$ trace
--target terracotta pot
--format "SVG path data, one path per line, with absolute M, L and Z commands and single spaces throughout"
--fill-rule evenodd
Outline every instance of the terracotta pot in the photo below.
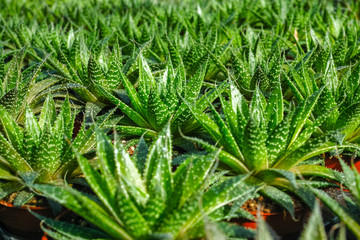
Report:
M 306 208 L 299 209 L 295 209 L 295 221 L 287 211 L 268 213 L 260 212 L 260 216 L 266 221 L 268 225 L 270 225 L 277 234 L 281 236 L 292 234 L 300 232 L 303 228 L 304 224 L 310 215 L 310 211 Z M 255 229 L 257 228 L 257 222 L 245 219 L 237 219 L 233 221 L 242 226 L 246 228 Z M 257 212 L 249 212 L 256 218 L 257 218 Z
M 0 221 L 9 232 L 16 235 L 25 237 L 28 239 L 39 239 L 42 235 L 42 231 L 40 225 L 40 220 L 30 213 L 28 209 L 38 214 L 48 217 L 52 217 L 52 210 L 48 207 L 24 206 L 17 208 L 11 204 L 4 201 L 0 201 Z
M 333 156 L 334 157 L 326 157 L 325 162 L 325 166 L 328 168 L 342 172 L 342 168 L 340 163 L 337 157 Z M 360 157 L 358 157 L 354 159 L 354 166 L 360 174 Z M 350 166 L 351 164 L 351 159 L 346 157 L 342 157 L 342 160 Z

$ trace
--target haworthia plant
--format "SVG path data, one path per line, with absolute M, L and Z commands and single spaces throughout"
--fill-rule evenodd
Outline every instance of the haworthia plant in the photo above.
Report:
M 206 61 L 199 69 L 196 74 L 188 79 L 185 72 L 181 59 L 177 68 L 173 68 L 171 61 L 168 61 L 166 68 L 162 75 L 156 79 L 144 58 L 140 55 L 139 77 L 136 83 L 137 89 L 135 88 L 124 74 L 120 73 L 121 80 L 126 90 L 128 98 L 130 99 L 130 106 L 122 100 L 115 97 L 107 90 L 99 87 L 105 96 L 121 109 L 121 111 L 133 122 L 130 124 L 117 126 L 117 130 L 124 136 L 139 136 L 144 135 L 154 137 L 165 125 L 170 119 L 170 127 L 174 136 L 179 137 L 179 131 L 186 134 L 190 133 L 195 134 L 200 130 L 200 126 L 192 116 L 187 106 L 186 102 L 196 103 L 195 104 L 199 111 L 204 111 L 208 106 L 208 101 L 212 102 L 218 97 L 218 93 L 224 92 L 227 82 L 221 84 L 216 88 L 202 95 L 201 89 L 203 85 L 204 77 L 207 67 Z
M 25 192 L 16 196 L 21 196 L 25 195 L 29 197 L 22 200 L 15 199 L 16 205 L 21 205 L 30 199 L 33 195 L 26 186 L 27 183 L 44 183 L 63 184 L 64 180 L 68 181 L 82 173 L 77 170 L 77 163 L 73 148 L 82 153 L 86 153 L 92 149 L 96 141 L 95 136 L 95 127 L 94 125 L 86 130 L 84 124 L 75 138 L 73 138 L 74 124 L 76 114 L 71 109 L 69 98 L 66 98 L 58 114 L 52 97 L 49 95 L 45 100 L 42 111 L 38 119 L 36 117 L 29 107 L 25 108 L 24 125 L 19 125 L 6 110 L 4 106 L 0 106 L 0 123 L 1 127 L 0 142 L 0 155 L 2 160 L 0 164 L 0 179 L 2 180 L 0 186 L 0 199 L 4 198 L 14 192 Z M 111 111 L 99 124 L 101 126 L 108 122 L 108 119 L 111 115 Z M 72 146 L 68 145 L 70 141 Z
M 201 139 L 192 137 L 185 137 L 192 140 L 208 151 L 219 150 L 219 158 L 226 168 L 238 174 L 251 173 L 253 178 L 251 184 L 266 183 L 267 187 L 262 190 L 263 194 L 286 208 L 292 214 L 294 210 L 291 198 L 285 191 L 289 191 L 303 199 L 308 204 L 312 205 L 311 195 L 305 187 L 297 183 L 296 176 L 301 175 L 305 176 L 309 175 L 335 179 L 335 172 L 319 165 L 303 163 L 307 160 L 322 153 L 330 151 L 338 147 L 335 139 L 328 133 L 315 138 L 310 138 L 314 132 L 329 115 L 325 115 L 313 121 L 309 120 L 317 101 L 323 93 L 323 87 L 295 108 L 291 106 L 286 110 L 279 82 L 275 87 L 270 97 L 267 101 L 258 87 L 249 104 L 235 86 L 231 85 L 229 101 L 220 95 L 223 112 L 223 116 L 211 105 L 212 118 L 208 115 L 200 111 L 194 106 L 189 104 L 192 114 L 212 138 L 215 145 Z
M 350 143 L 358 143 L 360 138 L 360 100 L 359 96 L 360 90 L 360 62 L 356 62 L 352 66 L 345 69 L 337 70 L 335 63 L 334 57 L 330 55 L 323 70 L 323 74 L 317 79 L 311 72 L 307 65 L 309 59 L 306 60 L 304 64 L 299 64 L 294 67 L 290 65 L 290 74 L 284 78 L 295 97 L 296 101 L 300 102 L 311 95 L 324 85 L 323 93 L 320 97 L 314 109 L 313 113 L 316 117 L 320 117 L 331 110 L 330 116 L 319 126 L 323 132 L 338 130 L 342 135 L 341 140 Z
M 0 76 L 0 103 L 14 118 L 19 123 L 23 123 L 26 112 L 26 105 L 35 110 L 33 111 L 38 113 L 41 108 L 43 98 L 47 96 L 50 93 L 55 94 L 59 97 L 61 96 L 65 97 L 67 86 L 59 82 L 59 80 L 52 78 L 37 80 L 42 73 L 42 69 L 47 60 L 48 56 L 44 56 L 43 60 L 36 64 L 27 67 L 23 71 L 24 59 L 27 54 L 28 49 L 25 47 L 18 51 L 10 62 L 6 64 L 8 68 L 5 68 L 4 58 L 0 57 L 0 68 L 2 68 L 4 72 Z
M 167 124 L 147 151 L 138 151 L 137 155 L 130 157 L 116 135 L 114 145 L 102 131 L 97 131 L 97 156 L 99 160 L 99 172 L 92 167 L 86 158 L 77 153 L 78 162 L 89 184 L 96 195 L 97 199 L 81 193 L 71 188 L 37 184 L 32 186 L 45 196 L 58 202 L 78 214 L 97 227 L 97 230 L 90 230 L 84 227 L 76 226 L 69 227 L 69 224 L 42 218 L 46 226 L 51 228 L 43 228 L 51 237 L 60 238 L 75 239 L 79 237 L 86 239 L 100 238 L 107 239 L 146 239 L 150 238 L 175 239 L 191 238 L 190 231 L 200 225 L 200 231 L 203 223 L 204 217 L 232 201 L 251 197 L 259 187 L 245 184 L 248 175 L 227 178 L 219 182 L 214 182 L 211 178 L 217 152 L 206 155 L 190 155 L 173 173 L 171 169 L 172 153 L 172 146 L 170 124 Z M 141 161 L 145 156 L 146 162 Z M 144 141 L 142 148 L 146 148 Z M 138 168 L 139 164 L 144 166 Z

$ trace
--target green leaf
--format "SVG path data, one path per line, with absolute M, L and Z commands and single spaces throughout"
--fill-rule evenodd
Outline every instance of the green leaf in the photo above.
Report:
M 274 168 L 279 168 L 287 170 L 299 163 L 303 162 L 305 160 L 320 154 L 331 151 L 332 150 L 337 148 L 336 144 L 330 140 L 328 135 L 324 135 L 312 139 L 308 141 L 301 147 L 287 156 L 283 156 L 274 164 Z
M 16 192 L 20 190 L 24 187 L 22 183 L 17 181 L 15 182 L 8 182 L 0 184 L 0 199 L 1 199 L 11 194 L 12 193 Z
M 320 205 L 318 201 L 316 201 L 314 209 L 312 210 L 312 214 L 301 235 L 300 240 L 308 240 L 312 239 L 323 240 L 327 240 L 327 236 L 322 219 L 320 207 Z
M 0 98 L 0 105 L 4 107 L 11 115 L 14 115 L 16 109 L 17 108 L 13 106 L 16 106 L 17 102 L 18 95 L 18 91 L 17 87 L 16 87 L 9 91 Z
M 12 146 L 14 148 L 21 154 L 23 151 L 23 144 L 22 146 L 23 138 L 23 132 L 22 130 L 10 115 L 5 109 L 5 108 L 0 105 L 0 120 L 3 130 L 4 131 L 9 142 Z
M 277 239 L 277 237 L 276 235 L 263 219 L 260 217 L 257 223 L 257 228 L 255 240 L 268 240 Z
M 352 233 L 354 234 L 356 238 L 360 238 L 360 225 L 347 213 L 345 209 L 341 207 L 339 203 L 324 192 L 320 190 L 312 188 L 313 193 L 336 214 Z
M 40 128 L 44 131 L 46 125 L 51 126 L 52 126 L 55 121 L 56 117 L 56 112 L 55 103 L 50 93 L 48 95 L 43 105 L 43 106 L 39 119 L 39 124 Z
M 144 173 L 146 184 L 148 187 L 148 191 L 150 195 L 149 201 L 146 206 L 146 209 L 144 214 L 145 218 L 150 226 L 154 226 L 155 222 L 160 216 L 162 212 L 166 206 L 165 203 L 170 197 L 172 190 L 173 181 L 171 169 L 172 147 L 171 140 L 170 125 L 169 122 L 159 134 L 157 138 L 151 147 L 148 154 L 146 162 L 145 175 Z
M 116 130 L 123 136 L 142 136 L 142 135 L 147 138 L 154 138 L 157 136 L 157 132 L 153 130 L 147 128 L 143 128 L 134 126 L 116 125 Z
M 269 166 L 271 166 L 275 163 L 276 163 L 277 158 L 283 154 L 287 147 L 287 145 L 289 141 L 289 134 L 291 119 L 291 117 L 287 116 L 281 123 L 277 125 L 272 133 L 271 133 L 266 141 L 267 152 L 268 156 Z
M 115 135 L 115 140 L 114 147 L 115 145 L 114 157 L 115 155 L 114 162 L 115 171 L 119 182 L 123 182 L 126 187 L 128 193 L 130 193 L 138 203 L 144 205 L 148 198 L 149 197 L 147 191 L 145 184 L 142 179 L 141 175 L 138 170 L 135 163 L 131 159 L 129 155 L 121 143 L 121 142 L 117 135 Z
M 85 218 L 89 222 L 102 229 L 111 236 L 116 239 L 124 239 L 131 240 L 133 239 L 124 229 L 120 227 L 119 223 L 113 220 L 111 216 L 97 203 L 89 198 L 82 195 L 74 190 L 67 189 L 60 187 L 48 185 L 37 185 L 39 184 L 33 186 L 41 192 L 51 199 L 55 200 L 71 210 Z M 99 219 L 103 219 L 100 222 Z
M 88 77 L 91 82 L 99 85 L 105 88 L 109 88 L 102 71 L 94 59 L 92 55 L 91 54 L 88 63 Z
M 289 212 L 293 219 L 294 219 L 294 204 L 291 197 L 286 193 L 274 187 L 270 186 L 265 186 L 264 188 L 260 190 L 261 194 L 264 195 L 276 203 L 280 206 L 281 206 Z
M 139 61 L 139 73 L 138 88 L 138 92 L 141 103 L 144 108 L 147 108 L 151 90 L 154 90 L 156 85 L 155 80 L 149 67 L 143 56 L 140 56 Z
M 344 134 L 346 134 L 345 140 L 351 138 L 355 131 L 360 125 L 360 102 L 349 106 L 341 112 L 339 117 L 336 122 L 335 125 L 337 129 L 341 129 Z
M 82 172 L 83 172 L 87 181 L 97 196 L 105 206 L 112 215 L 116 216 L 116 212 L 114 209 L 114 204 L 112 198 L 111 192 L 116 190 L 111 190 L 109 189 L 105 178 L 96 170 L 92 167 L 87 159 L 79 154 L 79 153 L 75 151 L 78 162 Z M 60 197 L 58 201 L 62 204 L 63 203 Z
M 96 142 L 97 144 L 96 149 L 96 153 L 99 160 L 101 173 L 106 176 L 105 180 L 107 184 L 107 190 L 108 188 L 111 192 L 112 197 L 115 193 L 116 189 L 116 182 L 115 177 L 114 179 L 116 169 L 115 162 L 115 156 L 114 149 L 109 138 L 107 137 L 103 131 L 98 128 L 96 130 Z
M 121 77 L 122 73 L 120 67 L 120 63 L 115 53 L 113 56 L 113 58 L 108 71 L 106 75 L 106 81 L 104 87 L 108 89 L 116 89 L 118 85 L 119 85 L 121 81 Z
M 147 106 L 148 110 L 148 114 L 149 118 L 148 119 L 152 126 L 154 126 L 156 131 L 161 131 L 161 130 L 169 119 L 171 113 L 168 108 L 161 99 L 160 97 L 160 93 L 158 89 L 151 89 L 148 98 Z
M 185 100 L 191 103 L 196 100 L 196 99 L 198 96 L 202 86 L 204 79 L 207 65 L 207 61 L 205 64 L 201 66 L 194 76 L 189 80 L 186 86 L 185 93 Z
M 187 105 L 193 116 L 202 126 L 210 135 L 213 139 L 220 139 L 221 137 L 221 135 L 219 127 L 215 124 L 211 118 L 201 111 L 196 108 L 196 106 L 189 104 L 191 103 L 185 102 Z
M 122 189 L 118 189 L 116 196 L 116 209 L 124 227 L 131 235 L 137 238 L 145 237 L 150 231 L 150 227 L 149 229 L 148 222 L 144 218 L 142 214 L 136 206 L 132 199 L 129 195 L 125 194 Z
M 97 86 L 98 88 L 101 92 L 105 96 L 125 114 L 135 123 L 138 125 L 138 126 L 147 128 L 146 127 L 150 128 L 150 127 L 146 120 L 137 112 L 131 108 L 123 102 L 114 96 L 109 92 L 105 89 L 99 86 Z
M 25 191 L 20 191 L 17 195 L 15 199 L 14 200 L 13 205 L 16 207 L 20 207 L 24 204 L 28 202 L 29 200 L 35 196 L 35 194 L 31 192 Z
M 184 233 L 199 222 L 202 218 L 203 214 L 209 214 L 230 202 L 240 199 L 247 199 L 251 198 L 258 187 L 250 186 L 244 182 L 247 176 L 240 176 L 232 177 L 212 187 L 200 198 L 190 199 L 179 209 L 175 210 L 164 219 L 158 229 L 159 231 L 171 233 L 173 234 Z M 203 204 L 199 207 L 199 200 Z
M 0 179 L 10 181 L 18 181 L 20 180 L 9 168 L 5 166 L 5 164 L 1 162 L 0 167 Z
M 143 137 L 141 137 L 139 141 L 135 151 L 136 159 L 136 165 L 138 170 L 141 175 L 143 175 L 145 168 L 146 160 L 148 153 L 148 147 Z
M 8 141 L 4 138 L 2 134 L 0 134 L 0 155 L 15 171 L 24 172 L 28 171 L 32 171 L 32 169 L 28 162 L 20 155 Z
M 256 89 L 258 86 L 261 90 L 262 91 L 267 92 L 269 87 L 270 87 L 270 81 L 269 79 L 260 65 L 259 64 L 251 80 L 250 90 L 251 89 Z
M 47 123 L 44 127 L 41 138 L 38 145 L 35 149 L 35 153 L 33 158 L 28 160 L 29 163 L 35 171 L 46 170 L 41 172 L 45 176 L 48 174 L 53 174 L 57 170 L 61 163 L 59 156 L 60 156 L 60 147 L 63 146 L 58 145 L 57 136 L 56 137 L 50 128 Z
M 221 137 L 221 139 L 218 139 L 223 147 L 227 150 L 226 151 L 233 155 L 242 160 L 244 160 L 244 157 L 239 147 L 236 142 L 235 137 L 230 130 L 213 106 L 209 103 L 211 109 L 214 117 L 214 119 L 220 131 Z
M 244 155 L 245 163 L 249 170 L 253 170 L 258 171 L 265 168 L 269 168 L 269 164 L 267 158 L 267 150 L 266 145 L 267 133 L 265 129 L 264 123 L 260 112 L 261 110 L 256 109 L 253 113 L 249 120 L 247 125 L 245 128 L 243 145 L 241 149 Z
M 124 74 L 120 71 L 120 78 L 126 90 L 127 94 L 130 99 L 132 107 L 139 113 L 143 113 L 144 110 L 143 109 L 142 102 L 141 104 L 140 98 L 135 88 Z
M 210 174 L 210 171 L 214 163 L 216 156 L 216 152 L 208 155 L 202 156 L 194 156 L 190 157 L 182 163 L 176 171 L 174 177 L 174 186 L 175 192 L 173 193 L 175 196 L 178 195 L 180 196 L 178 206 L 178 208 L 182 206 L 192 195 L 198 194 L 199 189 L 201 189 L 201 185 L 206 181 L 206 177 Z M 177 197 L 172 197 L 173 201 L 177 201 Z
M 96 230 L 97 229 L 82 226 L 56 220 L 49 218 L 47 218 L 41 215 L 31 212 L 34 215 L 39 219 L 43 221 L 44 224 L 48 227 L 57 231 L 57 233 L 51 231 L 47 228 L 43 227 L 43 231 L 47 233 L 49 236 L 54 238 L 56 237 L 60 239 L 60 235 L 61 233 L 62 237 L 66 237 L 71 239 L 75 239 L 75 238 L 80 240 L 87 239 L 107 239 L 109 236 L 103 232 Z
M 142 67 L 140 65 L 142 61 L 142 56 L 149 47 L 151 43 L 151 40 L 141 45 L 126 63 L 123 69 L 123 73 L 127 76 L 128 76 L 137 69 L 142 69 Z
M 290 147 L 294 142 L 300 133 L 307 120 L 309 119 L 310 115 L 314 108 L 316 104 L 318 99 L 324 88 L 323 86 L 321 89 L 320 89 L 308 98 L 301 103 L 296 109 L 294 114 L 293 117 L 291 125 L 291 137 L 289 145 Z
M 24 143 L 23 141 L 24 149 L 24 158 L 28 160 L 29 161 L 31 161 L 34 155 L 36 147 L 38 147 L 40 140 L 41 134 L 41 130 L 37 120 L 29 107 L 26 107 L 25 123 L 24 136 Z
M 233 156 L 225 151 L 221 150 L 220 151 L 218 155 L 219 160 L 227 165 L 234 171 L 238 173 L 245 173 L 249 172 L 249 170 L 245 164 L 234 156 Z M 206 151 L 211 152 L 217 151 L 218 149 L 217 147 L 204 141 L 204 140 L 198 138 L 183 136 L 185 139 L 196 142 L 198 144 L 206 150 Z

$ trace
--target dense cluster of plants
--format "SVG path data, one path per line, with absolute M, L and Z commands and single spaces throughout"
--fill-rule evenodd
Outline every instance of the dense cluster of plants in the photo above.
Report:
M 346 228 L 359 238 L 360 174 L 349 167 L 357 158 L 360 142 L 360 30 L 359 19 L 360 3 L 356 1 L 300 0 L 244 1 L 153 1 L 135 0 L 25 1 L 5 0 L 0 2 L 0 198 L 18 207 L 38 199 L 48 199 L 52 206 L 57 202 L 82 217 L 85 225 L 58 221 L 38 215 L 47 234 L 56 239 L 208 239 L 247 238 L 268 239 L 275 236 L 259 216 L 257 232 L 232 224 L 232 218 L 255 218 L 241 206 L 250 199 L 265 198 L 284 209 L 295 219 L 295 197 L 313 211 L 301 239 L 326 239 L 318 199 L 327 204 L 346 226 L 339 229 L 339 239 L 345 239 Z M 346 197 L 347 210 L 322 190 L 340 183 L 350 191 L 352 197 Z M 324 167 L 326 158 L 340 155 L 353 157 L 347 164 L 340 160 L 344 173 Z

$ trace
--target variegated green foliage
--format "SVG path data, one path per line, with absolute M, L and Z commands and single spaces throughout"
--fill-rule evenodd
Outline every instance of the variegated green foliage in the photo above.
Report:
M 106 103 L 107 99 L 97 90 L 96 85 L 100 85 L 106 89 L 111 90 L 118 88 L 120 84 L 121 53 L 117 44 L 112 53 L 100 49 L 99 53 L 95 48 L 89 55 L 87 47 L 84 42 L 83 38 L 76 36 L 71 31 L 66 40 L 64 35 L 49 34 L 41 33 L 35 49 L 36 55 L 41 58 L 48 54 L 47 67 L 55 71 L 54 77 L 67 84 L 68 88 L 73 90 L 77 93 L 76 97 L 83 101 L 92 102 Z M 101 61 L 101 66 L 98 62 Z
M 61 184 L 65 178 L 68 180 L 80 174 L 77 170 L 77 163 L 73 148 L 82 153 L 86 153 L 93 148 L 95 142 L 95 125 L 87 129 L 83 125 L 76 137 L 73 139 L 74 122 L 76 114 L 71 110 L 69 98 L 66 98 L 58 114 L 52 97 L 49 95 L 45 100 L 42 111 L 38 119 L 28 106 L 25 110 L 24 124 L 20 125 L 12 118 L 11 114 L 7 112 L 5 107 L 0 106 L 0 121 L 1 125 L 0 144 L 0 155 L 2 160 L 0 164 L 0 179 L 3 180 L 0 185 L 0 198 L 3 198 L 14 192 L 21 190 L 28 191 L 26 187 L 26 183 L 35 181 L 39 183 L 43 182 Z M 111 113 L 108 113 L 100 124 L 101 126 L 105 124 Z M 20 205 L 25 202 L 20 201 Z M 69 145 L 70 141 L 72 146 Z
M 121 99 L 117 98 L 104 88 L 98 87 L 107 98 L 114 104 L 130 119 L 132 123 L 128 125 L 119 125 L 117 128 L 121 135 L 130 136 L 139 136 L 145 134 L 153 138 L 165 125 L 170 119 L 170 126 L 174 136 L 179 136 L 179 131 L 186 133 L 195 133 L 199 130 L 200 126 L 193 118 L 185 102 L 195 103 L 199 111 L 204 111 L 208 106 L 207 101 L 213 102 L 217 97 L 217 92 L 221 92 L 225 89 L 226 83 L 224 82 L 215 89 L 202 95 L 202 88 L 205 74 L 207 67 L 206 63 L 199 68 L 194 76 L 187 78 L 184 67 L 179 56 L 179 63 L 177 68 L 173 68 L 172 62 L 168 61 L 166 68 L 162 75 L 157 78 L 153 74 L 144 58 L 140 55 L 139 77 L 136 83 L 137 89 L 122 72 L 120 76 L 123 85 L 126 90 L 130 103 L 129 105 Z
M 305 64 L 300 64 L 295 67 L 290 66 L 289 77 L 286 75 L 286 80 L 297 102 L 301 102 L 304 99 L 310 96 L 320 88 L 325 85 L 323 92 L 318 101 L 313 112 L 315 117 L 320 117 L 324 115 L 329 115 L 325 121 L 321 124 L 320 128 L 325 132 L 337 130 L 343 135 L 342 138 L 345 142 L 356 143 L 360 141 L 360 99 L 359 95 L 360 91 L 360 61 L 347 69 L 336 70 L 336 66 L 335 59 L 330 55 L 325 68 L 323 74 L 317 79 L 305 62 Z
M 323 88 L 314 93 L 295 108 L 291 106 L 286 110 L 284 105 L 279 82 L 275 87 L 270 97 L 266 100 L 261 91 L 257 87 L 249 105 L 234 85 L 230 85 L 230 92 L 229 101 L 220 95 L 223 113 L 223 118 L 212 105 L 211 107 L 212 118 L 198 110 L 193 105 L 189 104 L 192 113 L 214 141 L 214 145 L 198 138 L 189 137 L 209 152 L 219 149 L 219 160 L 235 173 L 241 174 L 251 172 L 253 184 L 264 183 L 268 185 L 261 191 L 265 196 L 269 197 L 293 213 L 292 200 L 284 190 L 289 191 L 300 196 L 307 204 L 312 204 L 311 195 L 307 195 L 308 190 L 296 182 L 296 175 L 314 175 L 334 179 L 334 172 L 321 166 L 315 165 L 301 165 L 305 160 L 336 148 L 337 145 L 330 132 L 315 138 L 311 138 L 312 134 L 323 121 L 327 119 L 328 114 L 313 121 L 309 120 L 318 100 L 323 92 Z
M 283 56 L 277 39 L 274 39 L 269 36 L 263 39 L 260 37 L 264 34 L 259 33 L 255 34 L 250 28 L 244 37 L 249 42 L 249 46 L 244 49 L 232 52 L 232 67 L 233 79 L 240 92 L 249 100 L 257 87 L 259 87 L 266 94 L 270 93 L 275 85 L 279 81 L 281 72 L 283 67 Z M 274 47 L 269 48 L 266 41 L 270 41 L 270 44 Z M 258 37 L 258 40 L 255 42 L 254 38 Z
M 37 64 L 24 67 L 24 59 L 26 56 L 28 48 L 24 47 L 16 53 L 11 61 L 5 64 L 2 56 L 0 60 L 0 67 L 2 72 L 0 76 L 0 105 L 4 107 L 13 118 L 19 123 L 23 123 L 26 112 L 26 106 L 28 106 L 36 112 L 41 108 L 42 100 L 49 92 L 61 97 L 62 91 L 66 90 L 66 86 L 59 84 L 59 80 L 51 78 L 38 80 L 39 75 L 42 74 L 42 69 L 47 60 L 47 56 L 44 56 L 43 60 Z
M 190 155 L 173 173 L 171 169 L 172 153 L 172 145 L 170 127 L 168 123 L 147 151 L 138 151 L 137 155 L 130 157 L 116 135 L 114 145 L 102 131 L 97 131 L 97 156 L 99 160 L 99 172 L 92 167 L 86 158 L 79 154 L 77 156 L 79 164 L 89 184 L 98 198 L 90 197 L 70 188 L 37 184 L 33 186 L 44 195 L 58 202 L 83 217 L 98 228 L 100 232 L 77 226 L 65 228 L 66 224 L 43 218 L 45 224 L 51 228 L 43 229 L 51 236 L 72 239 L 79 237 L 83 239 L 92 239 L 99 236 L 103 239 L 149 239 L 161 236 L 167 239 L 181 239 L 189 237 L 187 232 L 202 224 L 204 217 L 230 202 L 237 199 L 250 198 L 259 187 L 249 186 L 245 183 L 247 175 L 228 178 L 220 182 L 213 182 L 212 171 L 215 163 L 216 153 L 205 155 Z M 141 158 L 147 158 L 144 164 Z M 147 148 L 144 142 L 142 148 Z M 138 168 L 139 164 L 144 166 Z
M 344 196 L 344 204 L 341 204 L 334 199 L 323 191 L 316 189 L 312 189 L 315 195 L 327 206 L 335 213 L 346 226 L 354 235 L 357 239 L 360 238 L 360 181 L 360 175 L 358 171 L 352 163 L 352 169 L 339 157 L 340 162 L 344 173 L 338 176 L 338 180 L 344 187 L 348 189 L 351 194 L 351 197 L 347 196 Z

